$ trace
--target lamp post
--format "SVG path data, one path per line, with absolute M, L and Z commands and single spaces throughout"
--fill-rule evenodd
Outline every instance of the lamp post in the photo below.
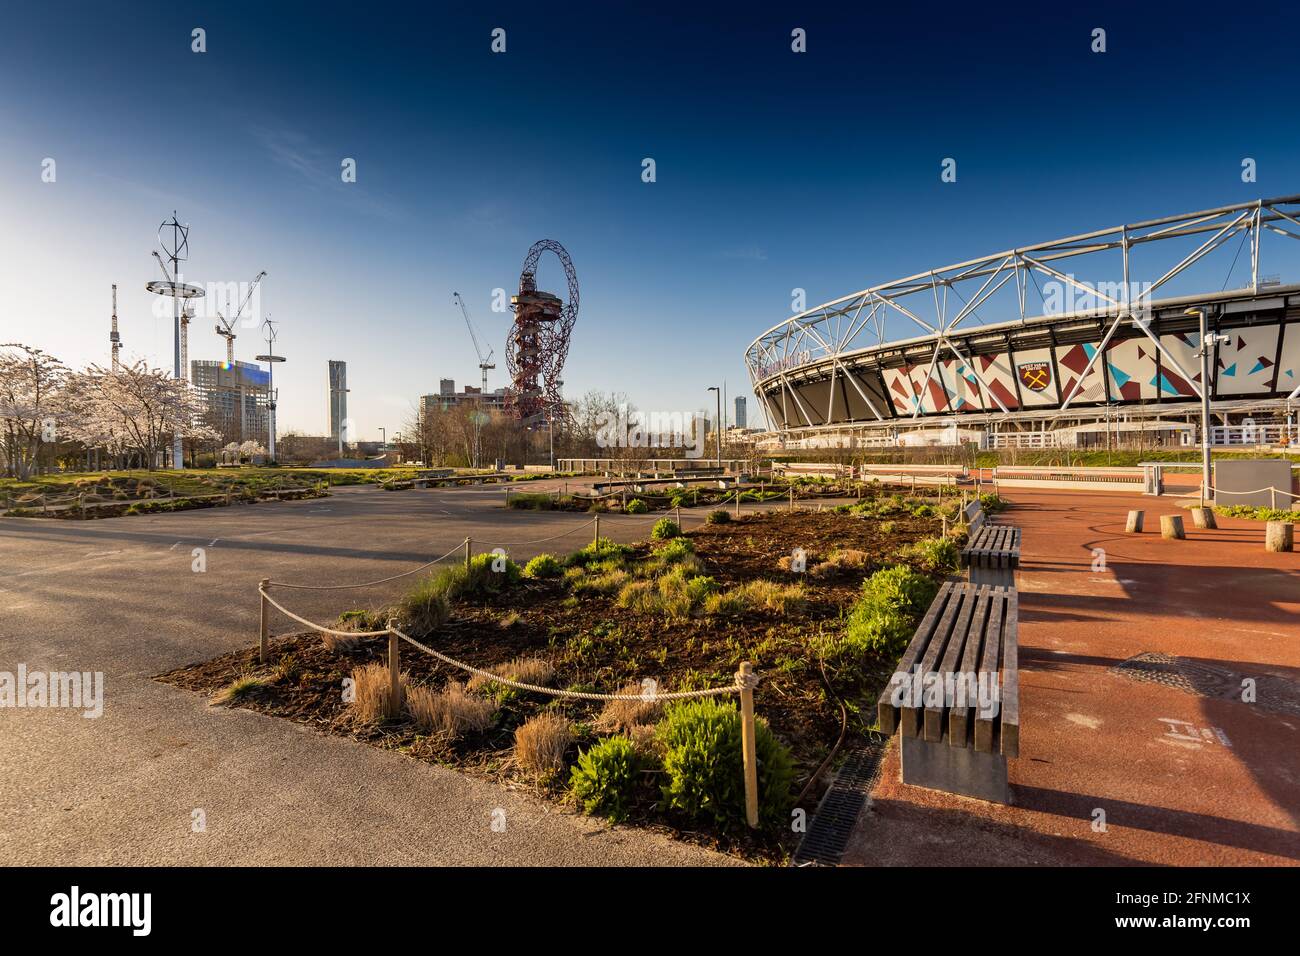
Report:
M 1200 346 L 1198 351 L 1201 371 L 1201 433 L 1202 467 L 1201 506 L 1204 507 L 1206 499 L 1211 497 L 1210 407 L 1210 392 L 1209 357 L 1215 345 L 1228 340 L 1227 336 L 1209 334 L 1207 327 L 1207 314 L 1205 308 L 1190 308 L 1185 310 L 1184 315 L 1195 315 L 1199 317 L 1199 336 Z
M 710 386 L 708 390 L 714 392 L 717 400 L 717 413 L 715 418 L 716 446 L 717 465 L 720 470 L 722 467 L 722 446 L 721 423 L 721 391 L 719 386 Z
M 386 435 L 386 430 L 384 426 L 379 426 L 379 430 L 381 431 L 381 451 L 385 448 L 387 444 Z

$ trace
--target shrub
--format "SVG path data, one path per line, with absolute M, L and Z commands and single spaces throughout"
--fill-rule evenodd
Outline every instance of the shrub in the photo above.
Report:
M 490 701 L 470 695 L 463 684 L 452 681 L 440 692 L 427 687 L 411 687 L 405 694 L 407 710 L 420 733 L 442 736 L 449 741 L 470 732 L 482 732 L 492 726 L 496 706 Z
M 651 538 L 655 540 L 665 540 L 678 538 L 681 534 L 681 529 L 673 520 L 665 517 L 657 521 L 654 525 L 651 532 Z
M 658 609 L 657 592 L 655 582 L 646 580 L 628 582 L 620 591 L 616 602 L 619 606 L 638 613 L 651 613 Z
M 554 578 L 562 574 L 562 567 L 559 561 L 554 555 L 547 553 L 542 553 L 533 558 L 524 566 L 523 573 L 525 577 L 536 579 Z
M 547 659 L 537 657 L 527 658 L 521 656 L 493 669 L 495 674 L 512 681 L 540 686 L 549 686 L 554 678 L 555 668 Z M 487 677 L 476 674 L 470 678 L 467 686 L 470 691 L 484 690 L 500 699 L 506 691 L 514 690 L 506 685 L 498 684 Z
M 565 753 L 574 739 L 569 721 L 551 710 L 532 717 L 515 730 L 515 758 L 520 769 L 541 779 L 549 779 L 563 769 Z
M 718 702 L 715 698 L 705 698 L 669 707 L 665 719 L 658 725 L 657 736 L 664 749 L 663 766 L 666 780 L 661 789 L 663 808 L 694 819 L 710 818 L 721 827 L 745 825 L 745 799 L 740 715 L 734 704 Z M 794 772 L 789 751 L 778 740 L 762 718 L 756 720 L 760 825 L 771 826 L 786 825 Z
M 835 551 L 824 561 L 811 568 L 809 572 L 810 576 L 819 580 L 829 579 L 855 572 L 863 572 L 871 564 L 871 557 L 864 551 L 853 549 L 840 549 Z
M 570 588 L 577 593 L 591 592 L 603 594 L 612 594 L 620 592 L 632 576 L 622 569 L 602 571 L 588 570 L 570 579 Z
M 839 656 L 846 652 L 864 653 L 872 652 L 891 659 L 901 655 L 911 637 L 917 622 L 934 598 L 938 588 L 933 580 L 904 565 L 897 565 L 878 571 L 864 582 L 862 595 L 851 610 L 842 641 L 832 651 L 832 656 Z
M 571 773 L 570 788 L 586 813 L 605 815 L 614 823 L 626 819 L 635 801 L 643 767 L 643 758 L 629 738 L 622 736 L 613 736 L 601 740 L 581 754 Z
M 463 576 L 463 569 L 445 569 L 435 575 L 431 575 L 420 580 L 405 594 L 394 609 L 400 627 L 418 637 L 427 635 L 442 627 L 451 616 L 450 601 L 452 597 L 453 583 L 449 574 L 459 570 Z M 357 630 L 371 630 L 379 628 L 362 627 L 358 618 Z
M 633 553 L 633 549 L 628 546 L 615 543 L 611 539 L 602 537 L 581 549 L 568 555 L 565 561 L 566 565 L 572 567 L 583 567 L 598 561 L 613 559 L 625 559 Z
M 707 516 L 707 523 L 712 524 L 723 524 L 731 522 L 731 513 L 724 509 L 718 509 L 709 512 Z
M 273 678 L 276 683 L 297 684 L 304 673 L 301 663 L 294 654 L 290 653 L 280 658 L 273 667 Z
M 552 510 L 554 503 L 552 496 L 544 493 L 515 493 L 509 498 L 508 507 L 515 509 L 538 510 Z
M 355 717 L 362 722 L 376 721 L 384 717 L 390 686 L 389 670 L 385 664 L 376 662 L 361 666 L 352 671 L 354 698 L 350 706 Z M 403 673 L 400 676 L 400 691 L 404 699 L 407 694 L 407 674 Z
M 748 610 L 772 610 L 783 615 L 791 611 L 797 611 L 804 605 L 808 593 L 802 584 L 782 584 L 763 579 L 758 579 L 733 588 L 724 593 L 711 595 L 705 602 L 704 611 L 709 614 L 730 614 Z
M 673 508 L 678 508 L 690 505 L 689 499 L 684 495 L 679 493 L 672 496 L 669 501 L 669 506 Z
M 951 538 L 931 538 L 918 541 L 901 548 L 897 553 L 899 558 L 915 565 L 922 570 L 934 573 L 948 573 L 956 571 L 960 564 L 960 550 Z
M 643 499 L 634 499 L 627 503 L 625 510 L 627 514 L 643 514 L 649 512 L 649 506 Z
M 668 544 L 658 550 L 655 556 L 662 562 L 666 564 L 677 563 L 694 555 L 695 551 L 693 544 L 689 539 L 682 537 L 676 537 L 669 541 Z
M 979 501 L 984 512 L 989 515 L 996 514 L 1002 511 L 1010 504 L 996 493 L 984 493 L 979 496 Z
M 625 698 L 638 695 L 636 699 L 618 699 L 607 701 L 593 724 L 596 730 L 606 733 L 630 731 L 633 727 L 651 723 L 659 718 L 662 708 L 659 701 L 642 697 L 643 691 L 642 685 L 634 682 L 623 687 L 616 693 Z
M 506 587 L 518 584 L 522 575 L 520 567 L 508 558 L 490 552 L 471 557 L 468 568 L 461 564 L 446 567 L 422 580 L 412 589 L 398 606 L 398 612 L 410 611 L 418 614 L 428 605 L 429 614 L 438 614 L 437 599 L 438 595 L 450 602 L 469 597 L 489 597 L 497 594 Z M 500 561 L 500 571 L 493 568 Z
M 249 673 L 244 673 L 232 681 L 211 699 L 211 703 L 215 705 L 224 705 L 231 704 L 250 696 L 264 689 L 267 685 L 267 680 Z

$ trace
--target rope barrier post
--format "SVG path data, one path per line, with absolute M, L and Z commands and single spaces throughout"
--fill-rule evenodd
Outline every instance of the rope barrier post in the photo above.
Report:
M 793 482 L 789 488 L 790 509 L 792 513 L 795 507 L 794 500 L 794 487 Z
M 1275 486 L 1270 486 L 1270 503 L 1271 510 L 1277 510 L 1277 490 Z
M 401 707 L 400 662 L 400 640 L 390 620 L 389 625 L 388 640 L 389 691 L 386 702 L 386 715 L 390 718 L 395 718 L 399 715 Z
M 269 624 L 269 609 L 265 592 L 270 583 L 270 579 L 261 579 L 259 586 L 259 661 L 265 663 L 268 658 Z
M 680 505 L 675 507 L 676 525 L 677 523 L 679 530 L 682 528 L 681 522 Z
M 736 680 L 740 688 L 742 729 L 742 741 L 747 824 L 752 830 L 758 827 L 759 813 L 755 720 L 753 692 L 755 682 L 751 662 L 744 661 L 739 664 Z
M 738 485 L 735 494 L 735 513 L 738 518 L 740 516 L 741 508 L 741 492 Z
M 600 513 L 596 511 L 594 519 L 593 550 L 594 550 L 599 540 L 599 533 Z
M 471 543 L 471 538 L 467 536 L 464 543 L 464 561 L 465 569 L 468 571 L 470 567 L 471 553 L 472 544 Z

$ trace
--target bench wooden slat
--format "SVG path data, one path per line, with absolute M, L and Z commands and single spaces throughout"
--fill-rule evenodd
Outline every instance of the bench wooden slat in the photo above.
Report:
M 962 607 L 956 618 L 954 627 L 941 661 L 935 669 L 941 679 L 941 687 L 946 689 L 946 683 L 942 679 L 954 671 L 969 637 L 973 612 L 977 599 L 978 591 L 973 592 L 968 589 L 961 589 Z M 938 704 L 934 706 L 927 704 L 924 711 L 924 739 L 931 742 L 939 742 L 943 739 L 944 717 L 947 707 L 942 695 Z
M 954 587 L 954 582 L 945 582 L 942 586 L 917 628 L 916 633 L 896 668 L 895 673 L 910 675 L 913 666 L 928 644 L 930 636 L 943 610 Z M 892 680 L 878 700 L 877 707 L 879 725 L 884 734 L 891 735 L 898 726 L 898 709 L 892 704 L 893 686 Z
M 978 688 L 978 666 L 992 602 L 992 591 L 986 586 L 981 586 L 978 590 L 975 607 L 966 643 L 959 666 L 961 674 L 975 674 L 977 678 L 976 692 Z M 950 708 L 949 713 L 948 742 L 950 746 L 967 748 L 970 735 L 970 716 L 972 704 L 968 697 L 967 706 Z M 972 690 L 968 686 L 967 694 Z
M 982 651 L 979 670 L 986 674 L 998 674 L 1002 645 L 1001 634 L 1006 625 L 1004 605 L 1007 589 L 994 587 L 991 591 L 993 607 L 986 633 L 987 637 Z M 974 749 L 979 752 L 993 753 L 994 721 L 1001 706 L 995 704 L 994 714 L 981 714 L 977 712 L 975 716 Z
M 1001 725 L 1001 753 L 1007 757 L 1019 757 L 1018 642 L 1018 593 L 1013 589 L 1008 589 L 1006 601 L 1006 620 L 1003 630 L 1003 647 L 1002 654 L 1005 665 L 1002 677 Z
M 954 586 L 948 591 L 946 605 L 938 624 L 929 640 L 920 664 L 921 685 L 924 690 L 926 676 L 935 671 L 941 654 L 943 653 L 952 634 L 954 622 L 966 592 L 964 588 Z M 915 737 L 922 735 L 922 713 L 924 706 L 923 700 L 911 699 L 911 706 L 902 708 L 901 727 L 903 734 Z

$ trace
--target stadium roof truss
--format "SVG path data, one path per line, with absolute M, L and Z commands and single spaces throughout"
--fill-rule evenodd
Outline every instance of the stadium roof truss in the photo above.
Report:
M 961 340 L 973 333 L 1004 331 L 1046 320 L 1054 323 L 1083 318 L 1104 319 L 1106 329 L 1085 370 L 1059 398 L 1062 412 L 1079 396 L 1080 387 L 1118 329 L 1127 322 L 1144 333 L 1161 356 L 1200 395 L 1201 386 L 1149 327 L 1153 307 L 1182 300 L 1166 297 L 1190 268 L 1236 240 L 1237 251 L 1229 270 L 1229 279 L 1245 246 L 1249 245 L 1249 294 L 1259 295 L 1262 239 L 1269 234 L 1300 240 L 1300 195 L 1256 201 L 1114 227 L 1011 250 L 939 268 L 865 289 L 794 315 L 758 336 L 747 349 L 746 362 L 756 396 L 767 406 L 779 382 L 781 399 L 810 427 L 833 418 L 836 376 L 848 380 L 877 421 L 893 420 L 846 369 L 844 358 L 888 345 L 930 348 L 930 359 L 921 388 L 930 384 L 941 357 L 953 357 L 972 373 L 1002 413 L 1011 413 L 961 347 Z M 808 365 L 829 366 L 831 381 L 828 413 L 814 412 L 790 381 L 791 372 Z M 1033 293 L 1046 305 L 1039 276 L 1088 303 L 1088 308 L 1031 315 Z M 986 324 L 978 313 L 999 298 L 1004 315 L 1009 292 L 1013 297 L 1016 319 Z M 1080 267 L 1114 277 L 1112 281 L 1089 283 L 1079 280 Z M 890 323 L 920 330 L 915 338 L 890 336 Z M 1139 272 L 1133 261 L 1137 253 L 1152 254 L 1156 264 L 1144 263 Z M 770 421 L 789 421 L 789 415 L 773 416 L 768 406 Z M 922 414 L 919 401 L 910 416 Z M 1263 280 L 1268 292 L 1275 283 Z

